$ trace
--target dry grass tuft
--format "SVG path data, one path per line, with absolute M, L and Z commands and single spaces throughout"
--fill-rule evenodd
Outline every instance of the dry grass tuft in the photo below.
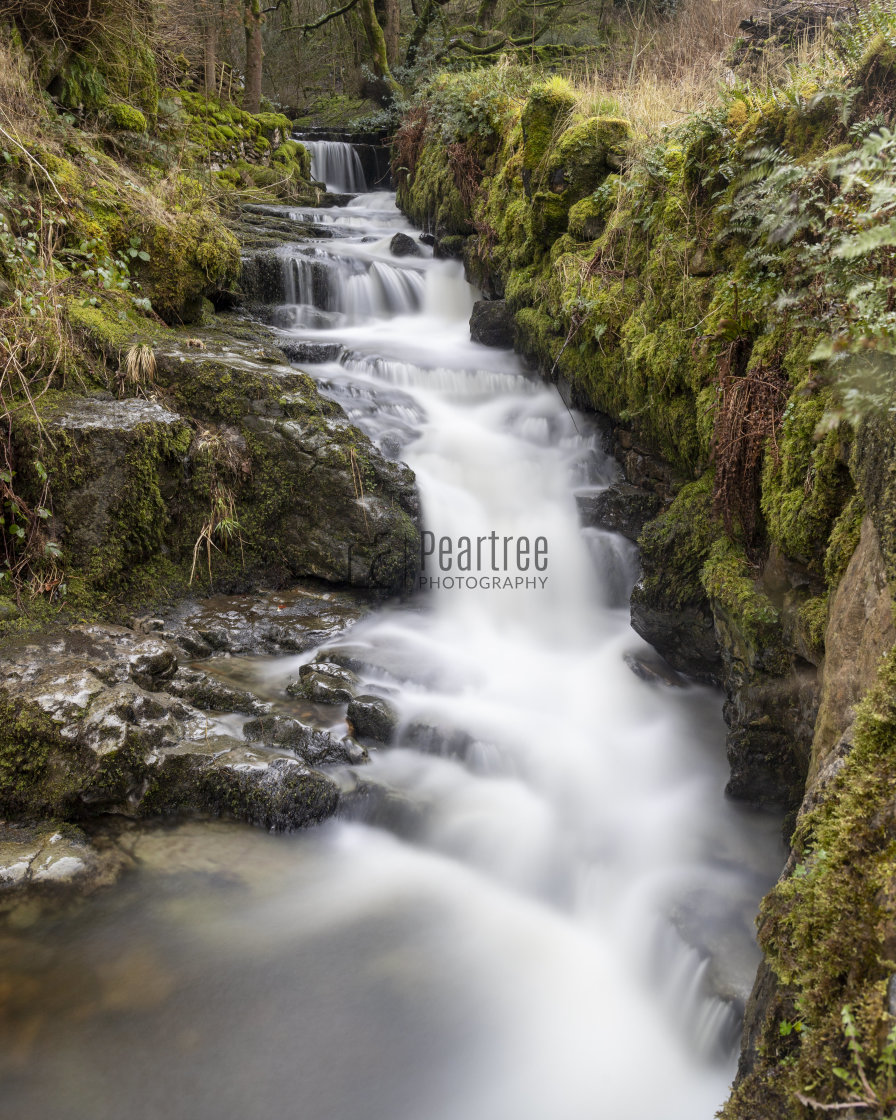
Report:
M 156 369 L 156 360 L 155 355 L 151 347 L 147 345 L 134 345 L 127 352 L 124 363 L 119 369 L 117 378 L 118 382 L 118 395 L 123 396 L 127 391 L 131 391 L 138 395 L 144 394 L 153 386 Z

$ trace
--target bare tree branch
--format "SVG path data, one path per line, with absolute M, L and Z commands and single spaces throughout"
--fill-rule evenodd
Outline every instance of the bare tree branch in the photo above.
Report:
M 311 23 L 288 26 L 280 29 L 282 33 L 294 31 L 301 31 L 306 35 L 311 31 L 316 29 L 346 13 L 356 6 L 359 0 L 349 0 L 344 6 L 326 13 L 321 17 Z

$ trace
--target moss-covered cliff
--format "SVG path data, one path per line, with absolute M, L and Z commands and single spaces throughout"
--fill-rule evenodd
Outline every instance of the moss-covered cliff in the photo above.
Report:
M 644 462 L 659 457 L 666 465 L 647 486 L 661 493 L 666 508 L 640 536 L 644 574 L 633 601 L 633 624 L 679 668 L 725 685 L 732 795 L 759 803 L 777 802 L 800 811 L 794 858 L 763 910 L 762 940 L 767 962 L 751 1006 L 739 1085 L 725 1115 L 741 1118 L 806 1115 L 800 1096 L 841 1103 L 855 1087 L 832 1070 L 849 1068 L 844 1014 L 873 1069 L 896 1010 L 888 995 L 892 914 L 889 828 L 892 668 L 887 660 L 853 727 L 851 706 L 872 686 L 878 661 L 892 643 L 892 442 L 890 360 L 895 238 L 890 227 L 893 57 L 888 38 L 854 29 L 838 73 L 806 72 L 780 90 L 732 87 L 715 106 L 648 141 L 637 137 L 609 100 L 598 117 L 583 112 L 574 89 L 558 78 L 535 82 L 511 68 L 437 79 L 397 135 L 394 166 L 401 206 L 451 254 L 463 255 L 469 275 L 489 298 L 505 299 L 515 321 L 517 345 L 584 404 L 609 415 L 616 425 L 616 445 L 631 482 L 644 482 Z

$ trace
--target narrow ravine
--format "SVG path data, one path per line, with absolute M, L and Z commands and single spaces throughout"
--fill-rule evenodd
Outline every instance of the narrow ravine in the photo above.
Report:
M 468 322 L 474 296 L 457 262 L 433 259 L 384 190 L 334 209 L 290 211 L 297 223 L 324 223 L 332 236 L 283 246 L 281 293 L 273 328 L 284 348 L 388 455 L 413 467 L 431 540 L 485 539 L 481 565 L 446 573 L 430 555 L 425 573 L 442 581 L 374 614 L 328 647 L 327 659 L 356 671 L 366 693 L 382 696 L 400 715 L 395 745 L 372 750 L 369 764 L 342 773 L 345 813 L 333 823 L 293 836 L 271 836 L 235 825 L 197 823 L 133 840 L 140 869 L 61 927 L 40 927 L 27 978 L 41 1012 L 8 1079 L 9 1116 L 76 1118 L 190 1116 L 196 1120 L 285 1116 L 316 1120 L 708 1120 L 723 1101 L 733 1070 L 740 1014 L 757 962 L 752 917 L 782 862 L 778 820 L 727 803 L 720 694 L 682 681 L 666 686 L 640 679 L 630 663 L 656 657 L 629 627 L 628 596 L 639 571 L 636 550 L 620 536 L 580 527 L 576 498 L 610 484 L 617 472 L 589 418 L 575 413 L 513 353 L 471 343 Z M 230 659 L 227 679 L 282 697 L 315 650 L 294 657 Z M 348 146 L 317 141 L 314 170 L 336 191 L 356 192 L 364 173 Z M 491 536 L 543 543 L 544 569 L 492 563 Z M 400 231 L 414 238 L 421 255 L 396 257 L 389 246 Z M 123 943 L 129 946 L 120 975 L 96 964 Z

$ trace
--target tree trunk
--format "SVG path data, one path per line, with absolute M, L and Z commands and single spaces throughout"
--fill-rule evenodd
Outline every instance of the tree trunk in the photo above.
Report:
M 261 0 L 245 0 L 245 18 L 246 52 L 244 107 L 250 113 L 260 113 L 262 77 L 263 48 L 261 30 Z
M 400 27 L 400 7 L 399 0 L 385 0 L 385 11 L 386 15 L 385 26 L 385 35 L 387 58 L 390 66 L 394 66 L 398 59 Z
M 400 88 L 391 73 L 384 33 L 375 13 L 374 0 L 360 0 L 359 7 L 371 57 L 372 67 L 375 75 L 382 80 L 391 90 L 396 91 Z
M 218 29 L 213 19 L 206 16 L 203 21 L 204 69 L 204 89 L 207 96 L 213 96 L 217 89 L 217 61 Z

